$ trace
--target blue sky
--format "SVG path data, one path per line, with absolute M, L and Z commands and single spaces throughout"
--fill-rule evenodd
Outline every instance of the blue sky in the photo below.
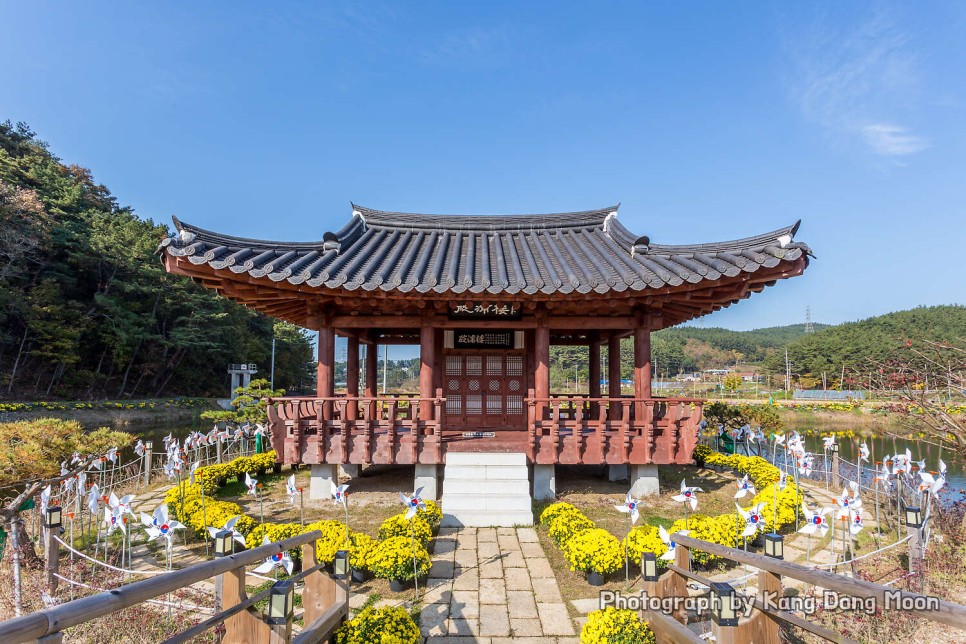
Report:
M 349 201 L 387 210 L 473 214 L 570 211 L 621 203 L 620 218 L 628 228 L 659 243 L 716 241 L 765 232 L 802 218 L 798 240 L 809 242 L 818 257 L 805 274 L 697 323 L 741 329 L 801 322 L 810 304 L 814 321 L 836 323 L 918 305 L 966 302 L 962 242 L 966 211 L 966 3 L 942 3 L 504 3 L 140 3 L 135 5 L 0 3 L 0 119 L 27 121 L 63 160 L 91 167 L 96 177 L 143 217 L 169 222 L 172 214 L 199 226 L 248 237 L 308 240 L 340 227 L 350 215 Z

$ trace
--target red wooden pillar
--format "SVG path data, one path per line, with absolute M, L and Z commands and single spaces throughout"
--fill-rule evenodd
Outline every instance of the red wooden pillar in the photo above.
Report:
M 620 338 L 616 332 L 612 332 L 608 339 L 608 398 L 615 400 L 621 397 L 621 371 Z M 613 401 L 609 407 L 609 418 L 612 420 L 618 420 L 621 416 L 621 406 Z
M 328 320 L 324 320 L 319 326 L 317 382 L 317 398 L 334 398 L 334 376 L 335 336 L 334 329 L 328 324 Z M 326 403 L 323 407 L 324 418 L 331 418 L 331 403 Z
M 369 337 L 370 341 L 366 347 L 365 382 L 365 398 L 376 398 L 378 393 L 378 346 L 375 341 L 375 335 L 370 333 Z
M 357 413 L 358 403 L 351 399 L 359 397 L 359 339 L 357 335 L 347 337 L 347 366 L 346 383 L 347 397 L 350 399 L 347 405 L 347 418 L 353 420 L 357 418 Z
M 419 378 L 421 399 L 419 407 L 419 415 L 421 420 L 431 420 L 433 416 L 433 406 L 429 399 L 434 397 L 434 378 L 436 333 L 434 327 L 428 322 L 424 322 L 420 330 L 420 374 Z
M 635 398 L 642 399 L 648 399 L 652 398 L 651 385 L 651 358 L 650 329 L 645 323 L 638 323 L 634 330 L 635 386 Z
M 589 355 L 589 397 L 593 399 L 601 398 L 600 342 L 597 331 L 590 334 Z M 591 418 L 596 419 L 598 418 L 599 403 L 593 402 L 590 407 Z
M 534 333 L 534 360 L 535 364 L 534 375 L 534 391 L 536 399 L 547 399 L 550 395 L 549 362 L 550 358 L 550 330 L 545 317 L 539 317 L 537 326 Z M 547 403 L 542 401 L 536 405 L 537 419 L 542 421 Z

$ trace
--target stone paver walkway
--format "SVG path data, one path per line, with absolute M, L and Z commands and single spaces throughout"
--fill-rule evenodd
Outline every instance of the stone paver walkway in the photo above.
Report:
M 422 598 L 421 629 L 429 644 L 504 644 L 577 644 L 579 640 L 567 607 L 560 594 L 552 569 L 533 528 L 478 528 L 449 529 L 443 528 L 434 543 L 434 557 L 426 591 Z

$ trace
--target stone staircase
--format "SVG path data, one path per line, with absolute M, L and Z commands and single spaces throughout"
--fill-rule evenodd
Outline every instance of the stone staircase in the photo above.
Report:
M 446 456 L 443 478 L 442 509 L 444 527 L 508 527 L 533 525 L 532 502 L 530 492 L 529 471 L 526 454 L 520 453 L 449 452 Z

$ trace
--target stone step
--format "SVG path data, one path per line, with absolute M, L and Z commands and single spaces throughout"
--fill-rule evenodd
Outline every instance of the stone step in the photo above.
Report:
M 527 458 L 524 453 L 502 452 L 448 452 L 446 456 L 446 465 L 447 469 L 452 465 L 494 465 L 521 466 L 526 468 L 527 464 Z
M 444 485 L 444 496 L 450 496 L 457 494 L 472 494 L 478 496 L 482 494 L 521 495 L 529 499 L 529 481 L 524 479 L 487 479 L 483 480 L 463 478 L 446 479 Z
M 481 465 L 460 464 L 452 465 L 447 463 L 444 470 L 445 481 L 462 480 L 471 481 L 494 480 L 516 480 L 529 481 L 529 472 L 526 465 Z
M 460 510 L 457 514 L 451 514 L 444 511 L 442 522 L 443 527 L 504 527 L 533 526 L 533 511 L 506 511 L 477 509 L 471 510 Z
M 532 503 L 529 495 L 513 494 L 491 494 L 484 491 L 479 491 L 475 493 L 451 493 L 444 489 L 442 504 L 442 511 L 452 513 L 464 510 L 502 510 L 511 512 L 516 511 L 525 511 L 530 512 L 532 508 Z

